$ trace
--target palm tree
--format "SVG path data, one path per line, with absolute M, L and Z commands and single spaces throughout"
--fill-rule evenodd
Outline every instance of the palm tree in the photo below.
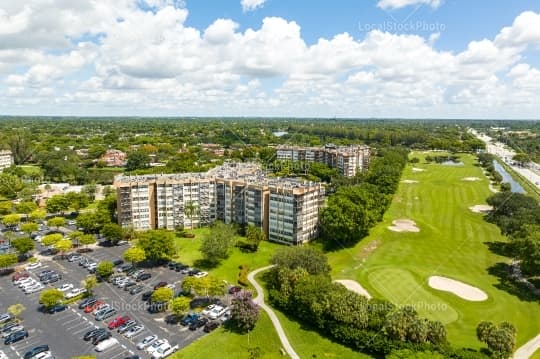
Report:
M 193 217 L 199 214 L 199 209 L 197 205 L 192 201 L 186 203 L 184 210 L 185 215 L 190 219 L 190 229 L 193 230 Z

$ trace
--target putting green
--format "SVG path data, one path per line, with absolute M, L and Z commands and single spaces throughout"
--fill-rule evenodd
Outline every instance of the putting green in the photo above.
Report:
M 368 278 L 370 285 L 383 297 L 389 300 L 396 305 L 409 305 L 415 308 L 420 315 L 433 320 L 438 320 L 445 324 L 453 322 L 458 319 L 458 313 L 446 302 L 442 300 L 428 291 L 425 283 L 421 284 L 416 280 L 410 271 L 396 268 L 380 268 L 369 273 Z

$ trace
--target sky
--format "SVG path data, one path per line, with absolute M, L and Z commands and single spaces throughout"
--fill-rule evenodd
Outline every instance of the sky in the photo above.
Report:
M 540 2 L 536 0 L 337 0 L 331 1 L 277 0 L 0 0 L 0 115 L 131 116 L 249 116 L 291 117 L 540 119 Z

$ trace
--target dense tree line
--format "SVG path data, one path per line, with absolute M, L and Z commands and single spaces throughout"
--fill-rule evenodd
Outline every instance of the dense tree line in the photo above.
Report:
M 378 151 L 377 155 L 373 158 L 367 173 L 361 173 L 355 178 L 349 182 L 345 181 L 338 185 L 336 192 L 330 195 L 326 206 L 321 212 L 321 236 L 327 246 L 332 247 L 337 246 L 348 246 L 353 245 L 366 236 L 374 225 L 381 220 L 392 199 L 393 195 L 398 187 L 401 174 L 407 162 L 407 151 L 402 148 L 390 148 Z
M 398 307 L 385 300 L 367 298 L 346 289 L 343 285 L 332 282 L 330 275 L 330 267 L 324 254 L 312 248 L 298 247 L 280 249 L 271 260 L 275 266 L 267 274 L 265 278 L 269 291 L 269 299 L 273 305 L 304 323 L 308 324 L 338 342 L 362 352 L 378 355 L 400 355 L 405 358 L 414 356 L 404 356 L 403 349 L 412 353 L 434 352 L 441 353 L 439 357 L 454 358 L 485 358 L 484 354 L 474 351 L 452 348 L 447 341 L 446 330 L 442 323 L 420 317 L 413 307 Z
M 477 157 L 480 165 L 486 170 L 489 175 L 491 180 L 497 183 L 501 183 L 503 179 L 501 174 L 496 171 L 493 163 L 495 160 L 495 156 L 491 154 L 487 153 L 481 153 L 477 155 Z
M 523 194 L 506 191 L 495 194 L 486 201 L 493 207 L 493 211 L 486 217 L 487 220 L 497 225 L 503 234 L 508 235 L 511 240 L 511 245 L 515 256 L 522 261 L 521 267 L 524 272 L 531 275 L 540 275 L 540 208 L 539 204 L 535 198 Z

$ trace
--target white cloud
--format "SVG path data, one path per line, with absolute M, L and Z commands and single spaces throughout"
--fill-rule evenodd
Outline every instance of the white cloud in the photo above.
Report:
M 463 52 L 456 53 L 438 50 L 433 46 L 440 34 L 433 34 L 427 37 L 371 30 L 362 40 L 343 32 L 307 45 L 298 23 L 278 17 L 265 18 L 260 26 L 243 30 L 232 19 L 217 19 L 204 30 L 186 25 L 189 11 L 172 0 L 148 0 L 153 11 L 143 11 L 131 0 L 117 0 L 112 6 L 108 0 L 69 0 L 51 0 L 48 7 L 41 6 L 41 1 L 27 1 L 28 9 L 11 1 L 5 7 L 1 0 L 2 16 L 12 22 L 0 36 L 0 113 L 25 113 L 28 103 L 46 113 L 94 114 L 235 115 L 348 116 L 473 117 L 537 115 L 540 111 L 540 92 L 535 84 L 540 82 L 540 72 L 524 62 L 526 48 L 538 44 L 537 29 L 531 25 L 539 14 L 523 12 L 511 25 L 489 39 L 472 40 Z M 46 40 L 33 39 L 30 35 L 40 28 L 46 29 Z M 26 10 L 34 14 L 21 20 Z M 99 40 L 88 41 L 99 34 Z
M 244 12 L 253 11 L 263 6 L 267 0 L 241 0 L 241 5 Z
M 398 9 L 410 6 L 428 5 L 434 8 L 438 8 L 443 2 L 443 0 L 379 0 L 377 6 L 383 9 Z

